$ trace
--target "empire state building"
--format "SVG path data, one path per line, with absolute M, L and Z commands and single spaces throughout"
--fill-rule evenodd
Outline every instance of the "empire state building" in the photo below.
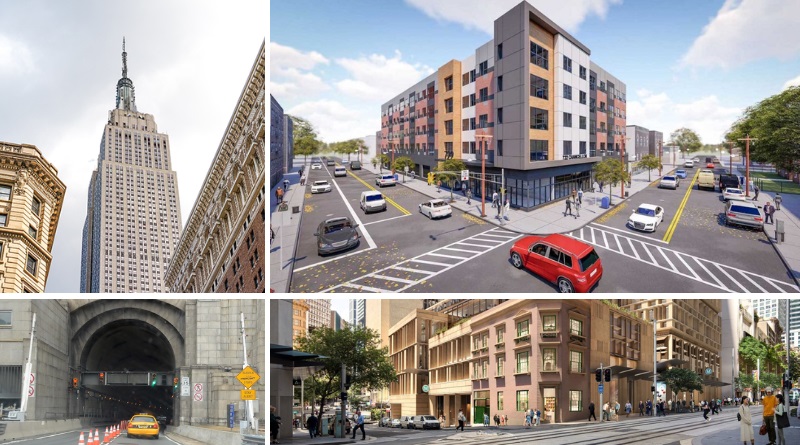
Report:
M 117 82 L 116 107 L 109 112 L 101 141 L 97 167 L 92 174 L 88 192 L 87 214 L 83 230 L 80 291 L 96 293 L 165 292 L 163 278 L 181 234 L 181 216 L 176 172 L 172 170 L 168 134 L 159 133 L 153 115 L 139 112 L 136 107 L 133 81 L 128 76 L 125 42 L 123 38 L 122 65 L 122 78 Z

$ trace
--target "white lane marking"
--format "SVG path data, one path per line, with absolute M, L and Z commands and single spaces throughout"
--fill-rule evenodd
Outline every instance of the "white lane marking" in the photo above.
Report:
M 623 233 L 628 236 L 634 236 L 638 237 L 654 242 L 658 242 L 666 245 L 670 244 L 662 240 L 653 238 L 628 230 L 620 229 L 618 228 L 597 223 L 591 223 L 591 225 L 598 226 L 607 229 L 617 231 Z
M 450 266 L 450 264 L 437 262 L 430 261 L 417 259 L 411 259 L 413 260 L 409 260 L 409 262 L 413 262 L 426 264 L 442 266 Z
M 679 252 L 676 252 L 676 255 L 681 262 L 683 263 L 687 270 L 689 270 L 695 277 L 698 281 L 702 281 L 699 276 L 694 270 L 694 269 L 690 267 L 688 263 L 683 259 L 683 254 Z
M 729 274 L 725 271 L 721 264 L 715 264 L 716 267 L 732 282 L 742 289 L 743 292 L 747 293 L 751 293 L 751 291 L 744 286 L 738 281 L 736 280 Z
M 388 291 L 383 289 L 366 286 L 362 285 L 358 285 L 353 283 L 346 283 L 342 285 L 339 286 L 344 287 L 346 287 L 356 289 L 363 292 L 363 291 L 375 293 L 385 293 L 390 291 Z
M 480 236 L 495 237 L 507 240 L 509 239 L 513 239 L 517 236 L 511 236 L 501 235 L 488 233 L 484 233 Z
M 640 260 L 640 257 L 632 242 L 631 238 L 627 238 L 627 240 L 637 260 Z
M 590 231 L 592 238 L 592 242 L 590 242 L 594 245 L 597 245 L 595 239 L 595 229 L 590 227 Z
M 358 216 L 348 201 L 343 192 L 338 185 L 338 184 L 334 179 L 333 183 L 342 199 L 345 205 L 350 212 L 353 217 L 353 220 L 358 224 L 363 236 L 367 242 L 370 248 L 376 248 L 377 246 L 369 233 L 363 226 L 363 224 Z
M 294 269 L 293 273 L 295 273 L 311 268 L 324 264 L 344 258 L 360 254 L 371 250 L 376 247 L 370 247 L 366 249 L 348 253 L 344 255 L 338 256 L 334 258 L 330 258 L 326 260 Z
M 399 266 L 392 266 L 392 269 L 409 272 L 422 274 L 426 275 L 430 275 L 434 273 L 430 271 L 419 269 L 408 268 Z
M 728 286 L 723 285 L 721 281 L 705 267 L 702 263 L 702 261 L 707 261 L 696 257 L 693 257 L 696 263 L 700 265 L 706 273 L 709 276 L 715 281 L 718 283 L 718 287 L 732 292 L 734 292 L 726 287 Z
M 787 291 L 778 286 L 775 282 L 775 280 L 769 279 L 768 279 L 764 281 L 766 281 L 769 283 L 779 291 L 782 293 L 787 293 Z M 778 282 L 780 283 L 779 280 Z
M 369 277 L 369 278 L 373 278 L 382 279 L 390 281 L 396 281 L 401 282 L 407 284 L 416 283 L 416 281 L 387 276 L 384 275 L 374 274 Z
M 656 248 L 661 254 L 673 270 L 678 271 L 677 269 L 667 256 L 665 252 L 663 251 L 661 247 L 656 246 Z
M 472 239 L 475 241 L 479 241 L 491 243 L 496 244 L 501 244 L 505 242 L 505 241 L 494 240 L 490 239 L 486 239 L 478 238 L 477 237 Z
M 370 225 L 388 221 L 400 218 L 411 216 L 411 214 L 406 214 L 402 215 L 385 219 L 362 224 L 362 226 Z
M 446 247 L 442 249 L 445 250 L 449 250 L 465 252 L 472 253 L 479 253 L 482 251 L 477 251 L 471 250 L 461 249 L 450 247 Z
M 489 248 L 493 246 L 489 246 L 480 244 L 469 243 L 465 242 L 462 241 L 455 244 L 462 245 L 474 246 L 476 247 Z
M 748 274 L 743 271 L 737 269 L 736 271 L 746 279 L 749 281 L 763 293 L 767 293 L 767 291 L 748 276 Z
M 619 235 L 615 234 L 612 234 L 615 240 L 615 242 L 619 250 L 619 252 L 624 254 L 625 253 L 623 247 L 622 242 L 621 244 Z
M 457 259 L 461 259 L 468 258 L 468 257 L 459 256 L 449 255 L 437 253 L 431 253 L 433 252 L 425 254 L 425 256 L 435 256 L 449 258 Z

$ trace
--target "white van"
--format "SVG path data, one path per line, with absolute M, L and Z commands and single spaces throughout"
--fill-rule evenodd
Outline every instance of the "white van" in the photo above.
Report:
M 386 202 L 381 192 L 377 191 L 365 191 L 361 193 L 360 200 L 360 207 L 365 213 L 369 213 L 375 211 L 382 211 L 387 209 Z
M 347 175 L 346 168 L 343 166 L 336 166 L 334 170 L 334 177 L 345 176 Z

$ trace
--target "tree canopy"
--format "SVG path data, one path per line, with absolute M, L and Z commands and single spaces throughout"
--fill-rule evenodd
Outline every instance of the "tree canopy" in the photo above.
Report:
M 323 144 L 318 140 L 318 136 L 312 124 L 305 119 L 295 116 L 287 115 L 293 122 L 293 139 L 294 143 L 293 150 L 294 155 L 301 155 L 306 157 L 306 162 L 308 155 L 318 154 Z
M 655 155 L 648 154 L 643 156 L 642 157 L 638 164 L 643 167 L 648 169 L 648 181 L 651 181 L 650 170 L 655 169 L 661 169 L 662 165 L 661 160 Z
M 440 180 L 451 184 L 450 197 L 451 203 L 453 200 L 453 189 L 452 185 L 455 180 L 460 178 L 460 173 L 455 173 L 467 169 L 467 168 L 463 161 L 459 159 L 446 159 L 438 164 L 434 171 L 435 173 L 436 180 Z
M 696 390 L 702 392 L 702 378 L 695 372 L 688 369 L 673 367 L 661 373 L 660 377 L 673 392 L 677 392 L 692 391 Z
M 392 169 L 395 171 L 400 171 L 405 175 L 404 167 L 408 167 L 410 171 L 414 171 L 416 165 L 410 157 L 403 156 L 401 157 L 395 158 L 394 162 L 392 165 Z
M 616 158 L 607 158 L 602 161 L 595 164 L 593 168 L 595 173 L 594 174 L 596 181 L 615 186 L 621 181 L 630 181 L 630 175 L 626 170 L 622 161 Z M 609 187 L 609 202 L 611 202 L 611 187 Z
M 671 135 L 671 140 L 670 145 L 678 145 L 681 149 L 686 150 L 690 153 L 695 152 L 701 149 L 703 145 L 702 145 L 700 137 L 693 130 L 684 127 L 674 131 Z
M 800 172 L 800 113 L 800 86 L 793 86 L 786 89 L 780 93 L 767 98 L 757 104 L 747 108 L 743 116 L 734 123 L 726 136 L 727 140 L 733 142 L 744 151 L 745 141 L 738 140 L 747 136 L 759 139 L 750 143 L 750 155 L 752 160 L 760 162 L 770 162 L 778 168 L 793 172 Z

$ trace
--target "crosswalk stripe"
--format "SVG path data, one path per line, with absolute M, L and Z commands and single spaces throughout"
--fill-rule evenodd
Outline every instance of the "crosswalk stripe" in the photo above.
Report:
M 438 262 L 429 261 L 416 259 L 408 260 L 411 262 L 415 262 L 420 263 L 433 265 L 444 266 L 448 267 L 451 266 L 450 264 Z
M 669 259 L 665 253 L 660 247 L 656 246 L 656 248 L 661 254 L 673 270 L 677 272 L 678 271 L 675 267 L 674 265 Z
M 640 257 L 632 242 L 633 241 L 629 238 L 627 238 L 627 240 L 636 257 L 637 260 L 640 260 Z
M 441 249 L 444 250 L 449 250 L 465 252 L 472 253 L 480 253 L 480 251 L 476 251 L 463 249 L 460 249 L 452 247 L 445 247 Z
M 779 291 L 782 293 L 787 293 L 787 291 L 780 287 L 775 283 L 775 280 L 769 279 L 768 279 L 764 281 L 766 281 L 769 283 Z
M 696 257 L 693 257 L 696 263 L 700 265 L 702 269 L 706 272 L 707 275 L 717 282 L 718 286 L 715 286 L 722 289 L 731 291 L 726 286 L 722 284 L 722 282 L 717 279 L 715 275 L 710 272 L 702 263 L 702 261 L 706 261 Z
M 500 238 L 508 240 L 508 239 L 512 239 L 515 237 L 513 236 L 510 237 L 506 235 L 501 235 L 490 233 L 484 233 L 480 235 L 483 236 L 495 237 Z
M 450 255 L 443 254 L 431 252 L 427 253 L 423 256 L 436 256 L 448 258 L 459 259 L 465 259 L 470 257 L 465 257 Z
M 401 282 L 407 284 L 416 283 L 416 281 L 404 279 L 393 277 L 386 276 L 384 275 L 374 274 L 370 276 L 373 278 L 382 279 Z
M 398 266 L 392 266 L 391 269 L 395 269 L 396 270 L 409 272 L 422 274 L 429 275 L 433 274 L 434 272 L 429 271 L 425 270 L 409 268 Z
M 592 237 L 592 244 L 596 245 L 595 237 L 595 233 L 594 228 L 590 228 L 590 232 Z
M 476 237 L 472 237 L 471 240 L 478 241 L 488 242 L 498 244 L 502 244 L 504 241 L 495 240 L 478 238 Z
M 736 271 L 756 287 L 762 292 L 766 293 L 767 291 L 748 276 L 748 274 L 743 271 L 739 270 Z
M 626 255 L 627 257 L 627 254 L 625 254 L 622 244 L 620 241 L 620 237 L 616 234 L 612 234 L 615 240 L 616 244 L 619 249 L 619 252 Z
M 608 240 L 606 234 L 608 232 L 603 231 L 602 233 L 604 242 L 604 246 L 610 250 L 614 250 L 609 248 Z
M 645 247 L 645 251 L 648 255 L 649 256 L 652 263 L 654 264 L 658 264 L 657 262 L 650 251 L 650 250 Z
M 683 258 L 683 254 L 676 251 L 676 255 L 681 262 L 686 266 L 686 269 L 690 271 L 698 281 L 701 281 L 699 275 L 695 272 L 693 268 L 691 268 L 688 264 Z
M 460 245 L 465 245 L 479 247 L 487 248 L 492 246 L 470 243 L 462 241 L 455 244 Z
M 717 263 L 715 263 L 715 265 L 730 281 L 734 283 L 739 287 L 746 293 L 750 293 L 750 290 L 746 288 L 738 281 L 734 279 L 731 275 L 727 273 L 721 265 Z
M 377 293 L 385 293 L 390 291 L 373 287 L 372 287 L 360 285 L 350 283 L 346 283 L 340 286 L 345 287 L 346 287 L 355 289 L 364 292 L 364 291 L 368 292 Z

